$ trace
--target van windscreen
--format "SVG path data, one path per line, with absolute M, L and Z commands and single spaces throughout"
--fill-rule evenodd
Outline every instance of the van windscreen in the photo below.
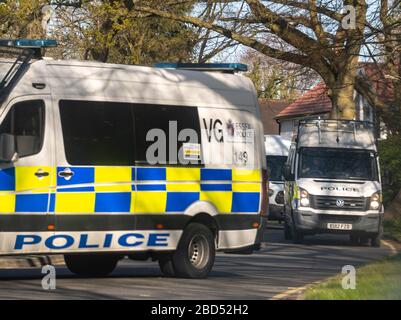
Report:
M 376 158 L 374 151 L 349 149 L 329 148 L 302 148 L 300 152 L 299 173 L 299 178 L 315 178 L 338 179 L 357 180 L 378 181 Z

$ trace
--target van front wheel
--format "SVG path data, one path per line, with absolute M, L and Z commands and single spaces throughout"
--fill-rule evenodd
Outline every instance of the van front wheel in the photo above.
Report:
M 119 259 L 119 257 L 112 255 L 83 254 L 78 254 L 76 255 L 64 255 L 64 259 L 67 267 L 71 272 L 81 276 L 97 277 L 98 276 L 105 276 L 111 273 L 115 268 Z
M 383 227 L 381 226 L 378 233 L 371 237 L 371 246 L 374 247 L 379 247 L 381 246 L 381 242 L 383 231 Z
M 212 231 L 204 225 L 199 223 L 190 223 L 185 229 L 177 248 L 176 252 L 171 257 L 171 259 L 176 276 L 186 278 L 206 278 L 213 266 L 215 257 L 215 246 L 214 237 Z

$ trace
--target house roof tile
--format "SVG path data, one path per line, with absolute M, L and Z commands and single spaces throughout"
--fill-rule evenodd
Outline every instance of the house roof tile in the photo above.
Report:
M 316 86 L 309 90 L 305 93 L 298 99 L 294 102 L 288 105 L 287 107 L 277 114 L 276 119 L 298 116 L 303 116 L 330 112 L 332 105 L 331 101 L 327 95 L 327 89 L 324 82 L 319 82 Z

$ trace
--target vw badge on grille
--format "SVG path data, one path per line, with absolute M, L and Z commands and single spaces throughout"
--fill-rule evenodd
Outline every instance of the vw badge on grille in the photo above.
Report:
M 336 202 L 336 206 L 339 207 L 343 207 L 344 205 L 344 200 L 342 199 L 337 199 Z

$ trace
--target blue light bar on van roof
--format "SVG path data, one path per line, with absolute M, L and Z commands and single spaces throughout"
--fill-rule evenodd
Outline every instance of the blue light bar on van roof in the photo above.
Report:
M 21 48 L 41 48 L 52 47 L 56 47 L 58 44 L 56 40 L 44 39 L 15 39 L 13 40 L 0 40 L 0 46 L 6 47 Z
M 169 68 L 189 70 L 208 71 L 218 71 L 237 72 L 241 71 L 245 72 L 249 70 L 246 64 L 238 63 L 157 63 L 153 66 L 160 68 Z

